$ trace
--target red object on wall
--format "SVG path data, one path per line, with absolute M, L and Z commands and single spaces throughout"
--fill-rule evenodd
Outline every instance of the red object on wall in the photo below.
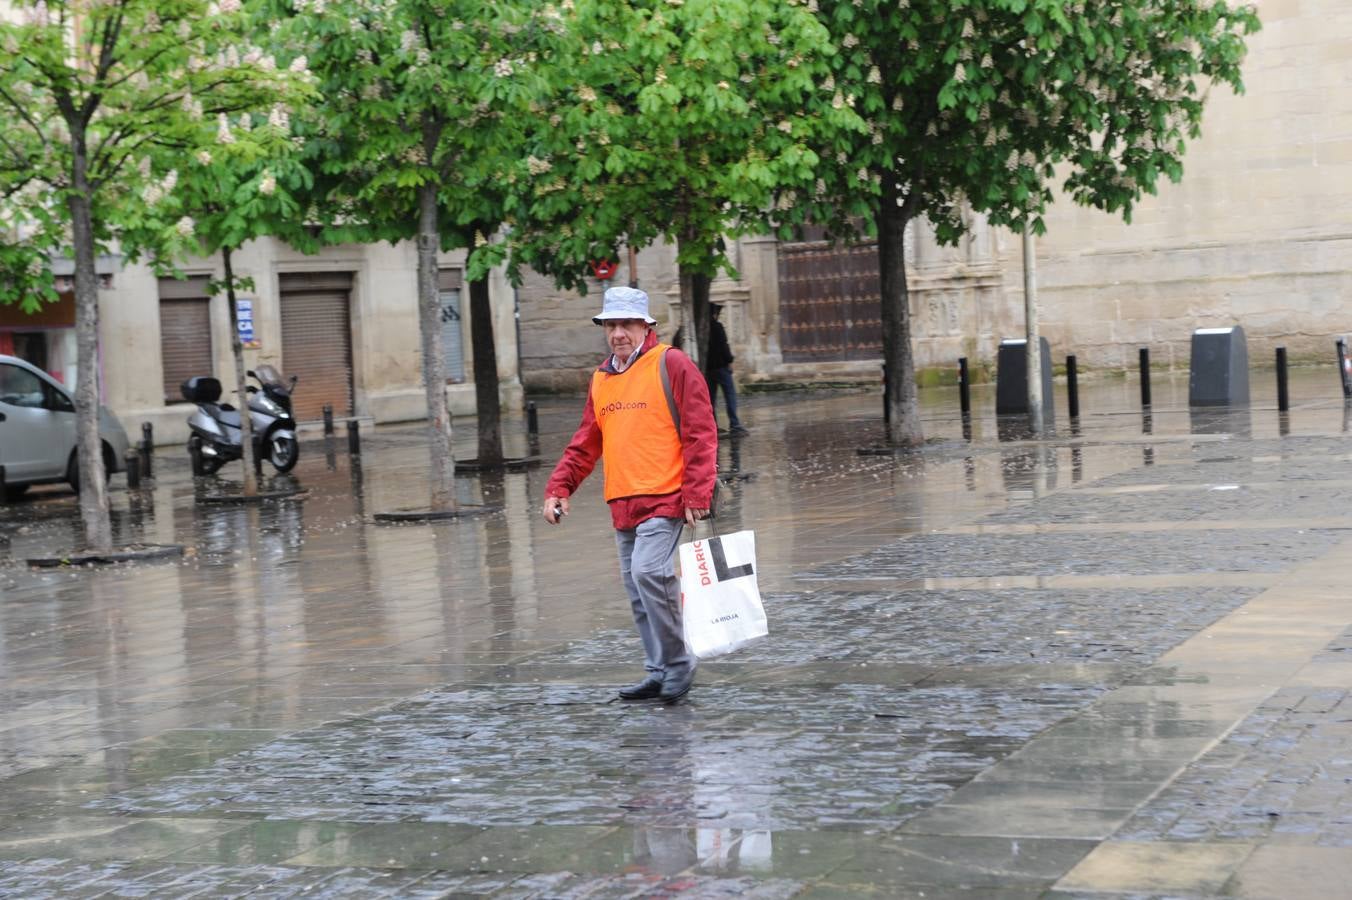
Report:
M 608 260 L 596 260 L 591 262 L 591 266 L 595 277 L 602 280 L 606 280 L 612 278 L 618 269 L 618 263 Z

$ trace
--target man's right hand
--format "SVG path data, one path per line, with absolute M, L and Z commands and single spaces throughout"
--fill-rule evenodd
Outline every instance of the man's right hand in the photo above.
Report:
M 542 510 L 545 521 L 549 524 L 556 525 L 560 523 L 562 517 L 568 514 L 570 508 L 569 497 L 547 497 Z

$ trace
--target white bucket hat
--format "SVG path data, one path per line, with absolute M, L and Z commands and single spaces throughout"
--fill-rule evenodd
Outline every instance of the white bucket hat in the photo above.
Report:
M 603 310 L 593 318 L 593 322 L 598 325 L 606 320 L 629 319 L 643 319 L 649 326 L 657 323 L 648 313 L 649 299 L 645 292 L 636 288 L 622 286 L 607 289 L 603 296 Z

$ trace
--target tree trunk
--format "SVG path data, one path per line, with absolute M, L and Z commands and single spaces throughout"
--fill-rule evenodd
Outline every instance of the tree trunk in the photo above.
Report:
M 74 286 L 76 306 L 77 356 L 78 374 L 76 396 L 77 422 L 78 471 L 81 516 L 87 549 L 102 552 L 112 549 L 112 539 L 109 506 L 101 439 L 99 433 L 98 284 L 96 271 L 90 190 L 87 169 L 87 149 L 83 130 L 72 126 L 72 189 L 68 196 L 75 259 Z
M 682 348 L 701 371 L 705 371 L 704 361 L 707 360 L 711 318 L 709 306 L 709 298 L 712 276 L 692 270 L 689 266 L 678 264 L 678 276 L 680 288 L 682 314 L 683 344 Z M 688 244 L 694 238 L 688 237 L 677 247 Z
M 875 222 L 878 234 L 884 362 L 886 366 L 889 419 L 887 430 L 888 442 L 894 445 L 913 446 L 923 442 L 923 434 L 919 412 L 910 335 L 909 300 L 905 269 L 904 240 L 907 215 L 898 205 L 895 178 L 889 173 L 884 179 L 883 195 Z
M 434 184 L 424 184 L 419 189 L 419 231 L 417 241 L 417 286 L 423 374 L 427 409 L 427 432 L 432 474 L 430 488 L 431 508 L 435 510 L 455 509 L 457 505 L 454 477 L 455 463 L 452 446 L 452 426 L 445 398 L 445 364 L 441 344 L 441 310 L 437 263 L 437 255 L 440 243 L 437 219 L 437 190 Z
M 221 248 L 231 331 L 231 344 L 235 374 L 235 381 L 240 419 L 244 496 L 255 496 L 258 491 L 256 469 L 253 425 L 249 407 L 242 343 L 239 332 L 238 312 L 232 264 L 232 251 L 227 245 Z
M 488 279 L 484 277 L 469 283 L 471 327 L 478 430 L 478 459 L 481 464 L 497 464 L 503 462 L 499 385 Z

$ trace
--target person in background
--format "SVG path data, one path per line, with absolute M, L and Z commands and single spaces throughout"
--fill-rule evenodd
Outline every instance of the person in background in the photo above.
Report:
M 749 433 L 738 417 L 736 391 L 731 367 L 734 357 L 731 351 L 725 328 L 719 320 L 722 304 L 710 303 L 712 319 L 710 325 L 707 372 L 707 385 L 711 403 L 716 403 L 717 388 L 722 387 L 729 423 L 729 434 L 742 435 Z

